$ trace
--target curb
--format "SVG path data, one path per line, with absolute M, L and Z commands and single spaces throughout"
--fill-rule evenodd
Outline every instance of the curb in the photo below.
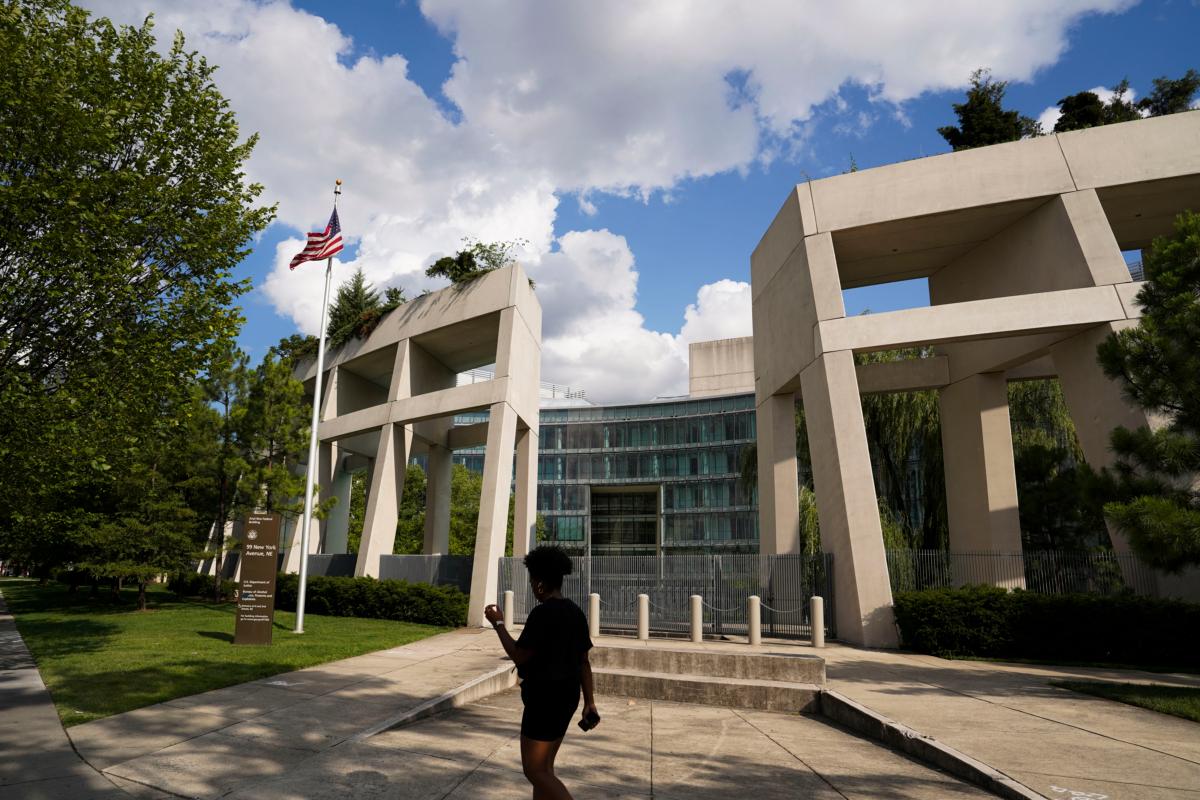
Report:
M 458 707 L 506 690 L 516 685 L 517 679 L 515 668 L 510 664 L 506 664 L 407 710 L 402 712 L 350 737 L 349 741 L 361 741 L 386 731 L 420 719 Z
M 1047 800 L 1043 796 L 991 767 L 934 739 L 883 716 L 838 692 L 826 689 L 820 693 L 820 706 L 822 715 L 854 731 L 941 769 L 1001 797 L 1011 800 Z

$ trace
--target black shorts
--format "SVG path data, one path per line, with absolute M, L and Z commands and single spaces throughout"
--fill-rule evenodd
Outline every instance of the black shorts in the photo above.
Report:
M 578 682 L 572 685 L 533 683 L 524 680 L 521 685 L 521 695 L 524 707 L 521 725 L 521 735 L 527 738 L 540 741 L 556 741 L 564 736 L 579 705 L 581 691 Z

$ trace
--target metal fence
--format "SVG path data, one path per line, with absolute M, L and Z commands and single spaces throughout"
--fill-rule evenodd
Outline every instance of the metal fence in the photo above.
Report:
M 937 550 L 891 550 L 886 553 L 892 592 L 977 584 L 986 584 L 1016 588 L 1043 594 L 1065 594 L 1080 593 L 1110 595 L 1126 591 L 1153 596 L 1158 589 L 1153 571 L 1131 554 L 1104 552 L 1032 551 L 1016 554 L 988 553 L 953 553 Z
M 597 592 L 601 599 L 601 626 L 605 632 L 628 633 L 637 629 L 637 595 L 648 594 L 651 630 L 661 635 L 686 635 L 690 629 L 690 595 L 702 596 L 705 635 L 747 635 L 747 598 L 753 594 L 761 597 L 762 632 L 766 636 L 811 638 L 809 599 L 814 595 L 824 596 L 826 636 L 835 637 L 832 554 L 759 556 L 757 555 L 592 556 L 572 558 L 573 573 L 565 578 L 562 593 L 586 610 L 588 594 Z M 536 603 L 522 561 L 512 558 L 500 559 L 499 601 L 505 590 L 514 590 L 514 618 L 522 623 Z

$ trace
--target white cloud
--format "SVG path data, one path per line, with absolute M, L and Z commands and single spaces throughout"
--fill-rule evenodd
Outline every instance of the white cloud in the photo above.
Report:
M 749 283 L 724 279 L 701 287 L 697 295 L 697 302 L 688 306 L 684 313 L 685 321 L 680 333 L 679 340 L 683 346 L 695 342 L 749 336 L 752 332 L 751 301 L 751 287 Z
M 816 107 L 834 98 L 847 82 L 866 86 L 876 102 L 895 105 L 929 90 L 961 86 L 974 68 L 988 64 L 999 79 L 1027 80 L 1062 54 L 1068 29 L 1083 13 L 1122 10 L 1131 0 L 1082 0 L 943 3 L 939 0 L 887 3 L 856 0 L 835 4 L 791 0 L 550 3 L 539 0 L 425 0 L 421 10 L 453 40 L 457 59 L 443 92 L 462 112 L 452 121 L 408 76 L 408 62 L 400 55 L 356 57 L 352 41 L 334 24 L 280 0 L 84 0 L 97 12 L 134 24 L 153 10 L 163 47 L 177 27 L 219 70 L 216 79 L 246 131 L 262 135 L 246 171 L 279 206 L 279 221 L 299 233 L 324 224 L 330 203 L 324 188 L 337 176 L 347 181 L 341 207 L 345 233 L 360 240 L 356 265 L 378 286 L 402 284 L 411 294 L 431 285 L 422 268 L 456 249 L 464 238 L 529 241 L 521 257 L 537 280 L 546 315 L 544 376 L 582 386 L 601 399 L 631 399 L 682 390 L 686 377 L 682 349 L 698 337 L 748 333 L 746 285 L 724 280 L 701 288 L 678 333 L 650 331 L 636 308 L 637 269 L 624 238 L 607 231 L 574 231 L 555 236 L 558 197 L 573 194 L 584 214 L 594 213 L 597 192 L 668 199 L 682 182 L 801 154 Z M 309 333 L 318 328 L 321 271 L 318 264 L 286 271 L 298 239 L 279 245 L 274 271 L 257 287 L 276 309 Z M 308 113 L 313 97 L 321 97 L 321 114 Z M 871 115 L 854 120 L 862 130 Z

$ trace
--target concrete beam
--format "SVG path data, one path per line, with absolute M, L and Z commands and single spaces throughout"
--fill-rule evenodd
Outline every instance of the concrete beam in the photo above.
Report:
M 1125 310 L 1114 286 L 1099 286 L 1065 290 L 1022 296 L 996 298 L 823 321 L 816 324 L 815 354 L 848 350 L 857 352 L 908 347 L 945 342 L 968 341 L 1004 336 L 1082 329 L 1126 318 Z
M 389 423 L 401 423 L 408 424 L 486 408 L 505 397 L 508 390 L 508 379 L 497 378 L 493 380 L 465 385 L 394 401 L 322 422 L 319 431 L 321 441 L 333 441 L 367 432 Z
M 949 366 L 947 356 L 934 356 L 932 357 L 855 365 L 860 394 L 866 394 L 918 391 L 939 388 L 949 383 Z

